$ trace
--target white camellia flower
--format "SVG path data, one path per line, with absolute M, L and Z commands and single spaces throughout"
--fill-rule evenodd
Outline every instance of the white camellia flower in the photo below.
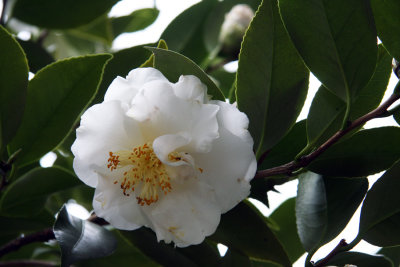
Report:
M 253 141 L 248 131 L 248 118 L 233 105 L 220 101 L 208 100 L 206 86 L 195 76 L 181 76 L 177 83 L 171 83 L 155 68 L 139 68 L 131 71 L 126 78 L 117 77 L 110 86 L 102 103 L 92 106 L 82 115 L 80 127 L 76 130 L 77 138 L 72 147 L 72 151 L 75 157 L 73 166 L 78 177 L 89 186 L 96 188 L 93 203 L 94 210 L 98 216 L 103 218 L 116 228 L 126 230 L 133 230 L 143 226 L 149 227 L 155 231 L 158 239 L 168 243 L 172 241 L 179 247 L 202 243 L 205 237 L 215 232 L 220 220 L 220 214 L 228 211 L 249 195 L 249 182 L 256 172 L 256 161 L 252 149 Z

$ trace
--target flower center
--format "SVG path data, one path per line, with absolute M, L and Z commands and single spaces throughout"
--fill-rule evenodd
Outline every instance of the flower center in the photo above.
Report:
M 164 164 L 157 158 L 150 143 L 145 143 L 144 145 L 133 148 L 131 151 L 125 150 L 114 152 L 109 152 L 108 168 L 112 171 L 118 168 L 129 166 L 130 168 L 124 172 L 122 177 L 115 181 L 114 184 L 119 184 L 125 196 L 130 196 L 129 190 L 140 192 L 136 198 L 138 203 L 143 206 L 144 204 L 149 205 L 158 201 L 158 193 L 162 191 L 165 195 L 172 190 L 170 182 L 170 177 L 167 175 Z

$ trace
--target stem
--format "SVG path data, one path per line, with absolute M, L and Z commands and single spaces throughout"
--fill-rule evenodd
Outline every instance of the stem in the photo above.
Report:
M 37 266 L 44 267 L 51 267 L 60 265 L 55 262 L 46 261 L 40 260 L 12 260 L 14 261 L 10 261 L 0 262 L 0 267 L 11 267 L 16 266 L 14 267 L 30 266 L 39 267 Z
M 315 264 L 313 265 L 316 267 L 321 267 L 326 266 L 326 265 L 333 257 L 342 252 L 349 251 L 361 241 L 361 238 L 357 236 L 350 244 L 347 244 L 347 243 L 343 238 L 336 247 L 324 258 L 320 260 Z
M 4 256 L 4 255 L 17 250 L 23 246 L 34 242 L 45 242 L 55 238 L 52 228 L 47 228 L 43 230 L 42 231 L 31 234 L 30 235 L 22 236 L 11 241 L 0 248 L 0 257 Z
M 388 108 L 396 101 L 400 98 L 400 94 L 394 93 L 381 105 L 374 110 L 357 119 L 350 124 L 346 129 L 342 129 L 337 132 L 330 138 L 324 143 L 311 153 L 291 162 L 272 168 L 259 171 L 256 173 L 255 178 L 263 178 L 282 174 L 291 175 L 295 171 L 303 167 L 307 166 L 330 147 L 341 139 L 341 138 L 354 129 L 362 125 L 366 122 L 375 118 L 379 118 L 382 114 L 386 113 Z
M 0 248 L 0 258 L 5 255 L 9 253 L 17 250 L 26 245 L 37 242 L 46 242 L 56 238 L 55 237 L 55 236 L 52 228 L 47 228 L 32 234 L 19 237 L 13 240 L 1 247 Z M 89 221 L 102 226 L 108 224 L 104 219 L 98 217 L 94 214 L 87 220 Z

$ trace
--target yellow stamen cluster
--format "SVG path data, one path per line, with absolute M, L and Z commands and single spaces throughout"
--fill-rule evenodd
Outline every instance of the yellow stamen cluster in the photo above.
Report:
M 165 195 L 172 190 L 170 179 L 166 172 L 164 165 L 156 156 L 150 143 L 145 143 L 144 145 L 133 148 L 131 152 L 126 150 L 115 152 L 109 152 L 108 168 L 112 171 L 118 168 L 129 166 L 129 170 L 123 173 L 123 177 L 115 181 L 114 184 L 119 184 L 125 196 L 130 196 L 129 190 L 135 191 L 135 187 L 139 193 L 136 198 L 139 205 L 149 205 L 158 201 L 159 196 L 158 195 L 159 191 L 163 192 Z

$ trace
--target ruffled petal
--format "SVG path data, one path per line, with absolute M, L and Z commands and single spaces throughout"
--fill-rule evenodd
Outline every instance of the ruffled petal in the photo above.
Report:
M 186 137 L 182 135 L 178 134 L 172 135 L 164 135 L 159 137 L 154 140 L 153 144 L 153 148 L 154 152 L 160 160 L 162 162 L 165 164 L 172 166 L 179 166 L 183 164 L 185 164 L 185 162 L 181 160 L 177 160 L 173 161 L 169 158 L 169 154 L 172 152 L 176 151 L 177 149 L 186 145 L 190 142 L 190 138 Z
M 74 169 L 79 178 L 88 185 L 93 187 L 97 186 L 98 172 L 105 173 L 109 173 L 107 166 L 107 161 L 109 157 L 109 152 L 114 152 L 120 150 L 132 149 L 134 147 L 143 144 L 143 139 L 138 124 L 131 118 L 126 116 L 120 102 L 116 101 L 112 101 L 94 105 L 85 112 L 81 118 L 81 123 L 76 132 L 77 138 L 71 148 L 75 157 L 73 164 Z
M 192 151 L 199 151 L 206 152 L 211 149 L 212 141 L 218 137 L 218 127 L 217 114 L 220 106 L 212 104 L 202 104 L 197 101 L 183 99 L 176 96 L 171 85 L 164 82 L 154 81 L 145 85 L 142 91 L 138 93 L 132 102 L 132 107 L 126 114 L 141 122 L 142 129 L 145 136 L 152 140 L 162 135 L 182 133 L 187 133 L 191 138 L 190 146 Z
M 152 68 L 140 68 L 130 71 L 125 79 L 119 76 L 112 82 L 107 91 L 104 98 L 105 103 L 107 101 L 117 100 L 127 104 L 130 104 L 131 99 L 138 93 L 143 85 L 149 82 L 156 80 L 162 80 L 168 82 L 161 72 L 156 69 Z
M 188 181 L 180 187 L 174 188 L 172 192 L 165 196 L 160 203 L 148 212 L 149 217 L 153 224 L 153 229 L 156 233 L 158 241 L 163 240 L 167 243 L 173 241 L 177 247 L 185 247 L 189 245 L 201 243 L 205 238 L 215 232 L 220 220 L 221 211 L 214 198 L 214 193 L 212 188 L 195 180 Z
M 213 149 L 208 153 L 197 153 L 193 155 L 198 166 L 202 168 L 203 172 L 199 177 L 200 180 L 208 184 L 215 189 L 215 196 L 220 206 L 223 213 L 231 209 L 249 195 L 250 191 L 250 186 L 249 181 L 253 178 L 256 171 L 257 165 L 255 156 L 249 144 L 240 138 L 224 128 L 220 128 L 220 137 L 213 144 Z
M 180 98 L 187 100 L 198 101 L 201 103 L 204 103 L 205 97 L 207 92 L 207 88 L 196 76 L 190 75 L 181 75 L 177 83 L 176 82 L 173 86 L 175 94 Z
M 133 196 L 125 196 L 119 186 L 112 183 L 112 179 L 101 177 L 97 186 L 93 202 L 93 207 L 96 215 L 104 219 L 116 228 L 124 230 L 133 230 L 143 226 L 150 226 L 152 225 L 147 216 L 142 210 Z
M 249 122 L 248 118 L 244 113 L 239 111 L 235 105 L 220 101 L 216 100 L 213 100 L 209 102 L 216 105 L 220 106 L 220 109 L 217 116 L 219 125 L 225 128 L 233 134 L 239 137 L 247 143 L 253 147 L 253 140 L 250 134 L 247 129 L 248 129 Z

